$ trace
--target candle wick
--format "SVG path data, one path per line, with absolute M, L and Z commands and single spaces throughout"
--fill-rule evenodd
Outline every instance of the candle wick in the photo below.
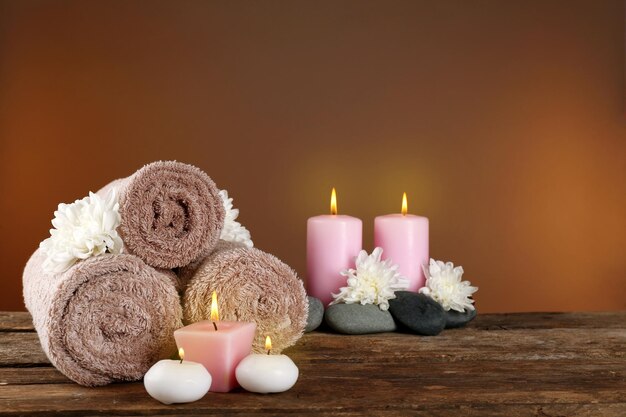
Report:
M 182 364 L 183 360 L 183 358 L 180 358 L 180 364 Z
M 215 330 L 216 332 L 218 329 L 216 323 L 217 322 L 212 322 Z
M 268 349 L 267 351 L 267 355 L 270 355 L 271 349 Z

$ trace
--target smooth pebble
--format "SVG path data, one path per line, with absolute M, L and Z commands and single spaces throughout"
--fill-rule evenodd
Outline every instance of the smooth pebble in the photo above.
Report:
M 304 332 L 310 332 L 318 328 L 322 322 L 324 315 L 324 308 L 322 302 L 317 298 L 308 295 L 308 310 L 307 323 Z
M 439 303 L 426 295 L 408 291 L 395 291 L 396 298 L 389 300 L 389 311 L 397 322 L 412 332 L 422 335 L 437 335 L 445 328 L 446 322 L 445 312 Z
M 445 329 L 462 327 L 471 321 L 476 317 L 477 313 L 476 309 L 472 310 L 469 310 L 462 313 L 452 310 L 445 312 L 446 322 Z
M 335 304 L 328 307 L 325 312 L 325 321 L 332 329 L 340 333 L 356 335 L 363 334 L 387 332 L 391 332 L 396 330 L 396 325 L 389 311 L 383 311 L 376 305 L 369 304 L 365 305 L 357 304 Z

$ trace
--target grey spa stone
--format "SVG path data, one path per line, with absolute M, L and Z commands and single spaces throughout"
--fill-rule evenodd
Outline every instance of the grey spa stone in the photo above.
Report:
M 445 328 L 446 322 L 446 315 L 441 305 L 427 295 L 406 291 L 395 291 L 396 298 L 389 300 L 389 311 L 397 322 L 410 331 L 422 335 L 437 335 Z
M 391 332 L 396 330 L 396 325 L 389 311 L 383 311 L 376 305 L 369 304 L 365 305 L 357 304 L 335 304 L 327 307 L 325 314 L 325 320 L 329 327 L 340 333 L 355 335 L 372 333 Z
M 317 298 L 308 295 L 308 312 L 307 323 L 304 332 L 310 332 L 318 328 L 322 322 L 324 315 L 324 308 L 322 302 Z
M 452 310 L 445 312 L 446 322 L 445 329 L 462 327 L 474 319 L 477 315 L 477 310 L 475 309 L 473 310 L 469 310 L 463 313 Z

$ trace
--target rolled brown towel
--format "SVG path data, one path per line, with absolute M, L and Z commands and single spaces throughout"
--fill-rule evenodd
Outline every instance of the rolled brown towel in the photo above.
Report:
M 78 262 L 65 272 L 57 274 L 47 274 L 43 272 L 44 253 L 40 248 L 32 256 L 25 267 L 23 279 L 25 305 L 31 314 L 43 349 L 53 365 L 69 378 L 82 385 L 97 386 L 116 381 L 131 381 L 141 379 L 150 366 L 159 359 L 168 356 L 175 351 L 173 331 L 182 326 L 182 312 L 179 298 L 169 273 L 155 270 L 136 256 L 125 254 L 104 254 Z
M 223 226 L 225 213 L 221 197 L 215 184 L 205 172 L 194 166 L 174 161 L 158 161 L 145 166 L 129 177 L 113 181 L 97 193 L 103 196 L 114 187 L 119 196 L 121 223 L 118 231 L 124 243 L 126 251 L 138 256 L 151 266 L 170 269 L 185 266 L 196 260 L 201 259 L 211 252 L 217 243 Z
M 201 265 L 203 264 L 207 257 L 193 262 L 182 268 L 179 268 L 176 272 L 176 276 L 177 278 L 175 282 L 179 294 L 183 295 L 186 290 L 187 286 Z M 236 242 L 231 242 L 223 240 L 219 240 L 212 253 L 238 248 L 244 248 L 248 247 L 244 243 Z
M 252 349 L 259 354 L 265 351 L 265 336 L 270 336 L 272 341 L 272 350 L 277 353 L 294 344 L 302 336 L 306 323 L 308 311 L 308 302 L 302 282 L 291 268 L 274 256 L 254 248 L 238 247 L 224 245 L 222 250 L 217 250 L 209 256 L 196 268 L 188 283 L 183 300 L 184 319 L 188 324 L 210 318 L 211 297 L 214 290 L 217 294 L 220 319 L 253 322 L 257 324 L 257 331 Z

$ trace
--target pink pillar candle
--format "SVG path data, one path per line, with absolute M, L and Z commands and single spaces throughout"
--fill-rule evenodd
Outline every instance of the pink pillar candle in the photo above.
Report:
M 206 320 L 189 325 L 175 331 L 174 335 L 178 348 L 184 348 L 186 360 L 202 363 L 212 376 L 211 392 L 228 392 L 238 386 L 235 373 L 237 364 L 251 353 L 253 340 L 255 336 L 256 328 L 256 323 L 225 321 L 216 321 L 217 331 L 215 329 L 212 321 Z
M 331 200 L 331 214 L 312 217 L 307 220 L 307 275 L 306 286 L 308 294 L 321 300 L 325 307 L 333 300 L 332 293 L 338 293 L 340 288 L 347 285 L 345 277 L 340 274 L 342 270 L 354 267 L 355 259 L 362 247 L 362 221 L 354 217 L 336 214 L 336 200 L 334 190 Z
M 428 265 L 429 257 L 429 220 L 425 217 L 408 214 L 391 214 L 376 217 L 374 234 L 375 246 L 383 249 L 382 259 L 389 259 L 395 264 L 399 264 L 399 271 L 409 282 L 408 291 L 415 291 L 424 286 L 425 280 L 422 265 Z M 403 212 L 406 213 L 406 197 L 403 201 Z

